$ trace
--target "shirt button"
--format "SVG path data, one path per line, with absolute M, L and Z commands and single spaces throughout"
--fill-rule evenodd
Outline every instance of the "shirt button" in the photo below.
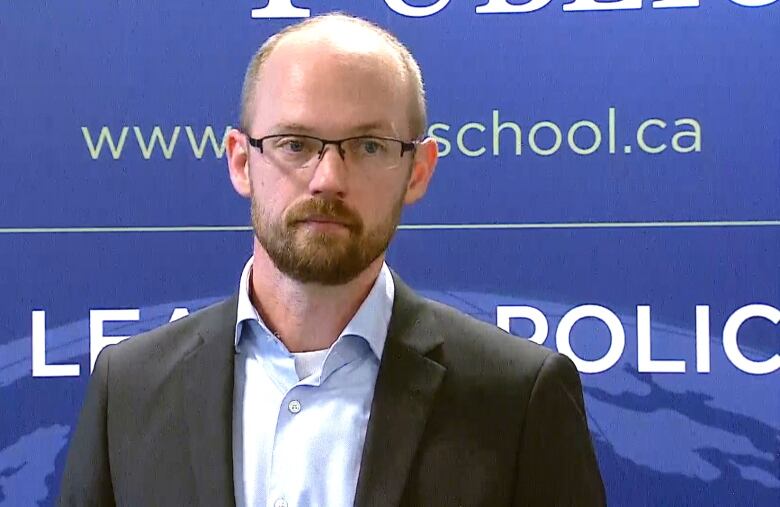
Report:
M 288 504 L 284 498 L 279 498 L 273 503 L 274 507 L 288 507 Z
M 297 400 L 293 400 L 288 403 L 288 409 L 291 413 L 295 414 L 299 413 L 301 409 L 301 405 L 299 401 Z M 276 506 L 274 507 L 278 507 L 280 506 Z

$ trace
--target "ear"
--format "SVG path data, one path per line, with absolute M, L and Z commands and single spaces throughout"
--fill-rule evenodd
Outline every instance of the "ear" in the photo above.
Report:
M 238 194 L 248 199 L 251 195 L 248 156 L 248 142 L 246 136 L 240 131 L 236 129 L 231 129 L 227 134 L 225 141 L 226 145 L 227 159 L 229 174 L 233 187 Z
M 418 145 L 416 150 L 412 168 L 404 199 L 404 203 L 408 205 L 416 202 L 424 196 L 427 190 L 429 182 L 434 173 L 438 157 L 438 148 L 436 140 L 431 138 L 427 138 Z

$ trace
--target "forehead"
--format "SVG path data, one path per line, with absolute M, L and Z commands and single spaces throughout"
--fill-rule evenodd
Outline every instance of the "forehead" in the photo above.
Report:
M 277 125 L 294 124 L 306 127 L 314 133 L 324 136 L 350 135 L 356 126 L 376 123 L 385 134 L 408 135 L 409 125 L 408 117 L 410 100 L 409 87 L 399 58 L 388 47 L 375 40 L 350 40 L 316 37 L 291 37 L 279 42 L 262 66 L 259 79 L 255 84 L 252 123 L 256 129 L 272 129 Z

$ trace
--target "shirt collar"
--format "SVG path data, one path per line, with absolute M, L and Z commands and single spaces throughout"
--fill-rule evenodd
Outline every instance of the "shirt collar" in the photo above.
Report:
M 388 265 L 384 262 L 371 290 L 353 317 L 340 334 L 339 338 L 346 336 L 358 336 L 366 341 L 377 359 L 381 359 L 391 315 L 395 292 L 394 283 Z M 251 256 L 245 265 L 240 279 L 234 340 L 236 352 L 239 352 L 239 343 L 241 339 L 243 322 L 248 321 L 256 321 L 262 330 L 272 336 L 270 331 L 251 302 L 249 288 L 253 260 Z

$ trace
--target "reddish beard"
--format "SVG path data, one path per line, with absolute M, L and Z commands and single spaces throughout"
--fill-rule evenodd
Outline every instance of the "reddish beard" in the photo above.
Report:
M 315 197 L 292 206 L 278 219 L 274 220 L 263 210 L 252 192 L 251 207 L 252 222 L 255 235 L 278 270 L 293 279 L 303 283 L 318 283 L 324 285 L 341 285 L 353 280 L 381 255 L 385 252 L 400 221 L 403 199 L 399 198 L 387 218 L 375 228 L 367 231 L 361 217 L 341 200 Z M 327 232 L 310 230 L 305 222 L 312 218 L 318 220 L 331 221 L 342 225 L 344 229 Z

